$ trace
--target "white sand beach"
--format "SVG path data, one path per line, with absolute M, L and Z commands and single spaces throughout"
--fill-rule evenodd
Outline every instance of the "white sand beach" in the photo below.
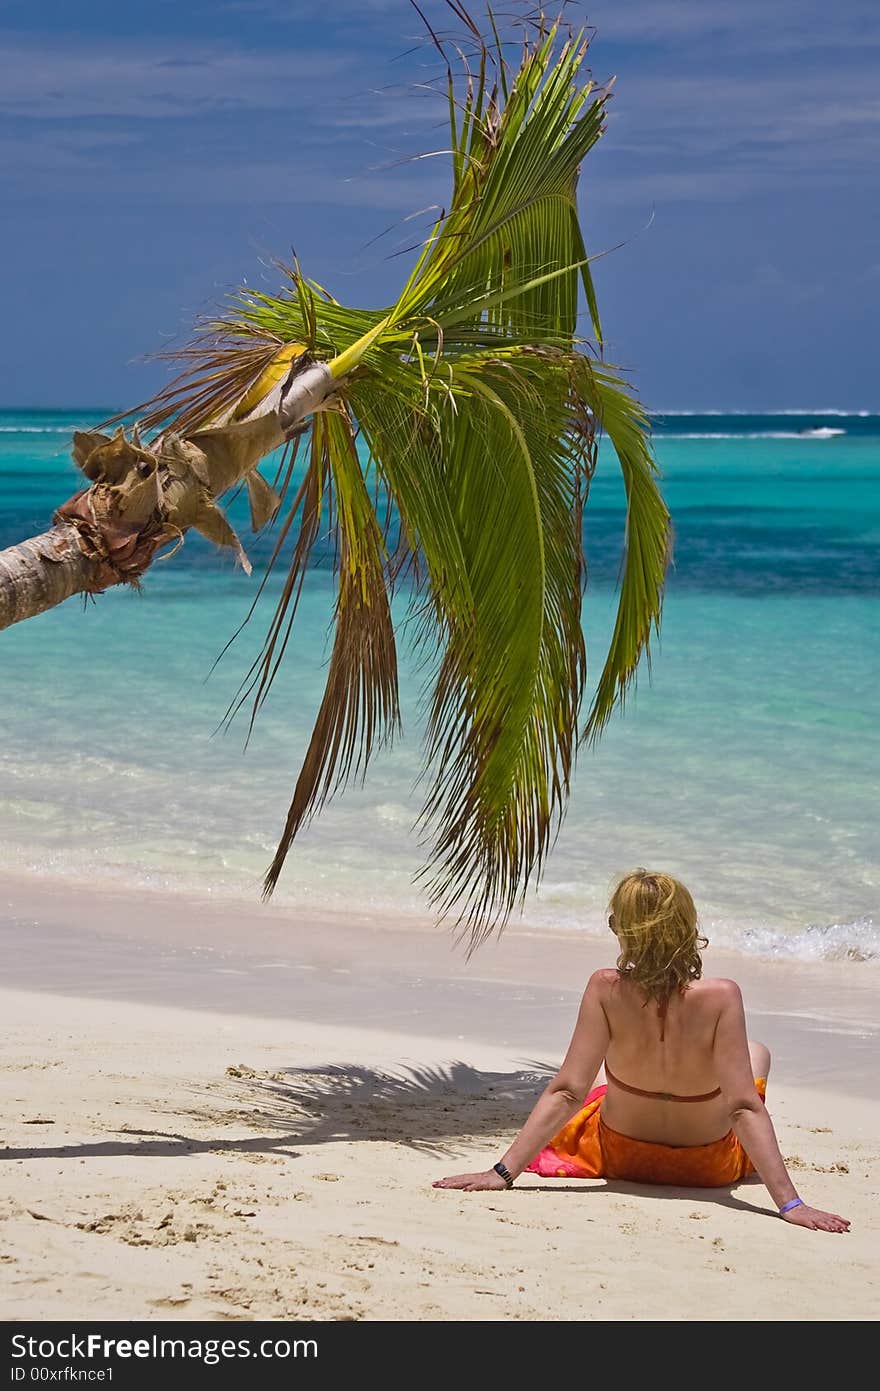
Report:
M 298 918 L 287 911 L 9 882 L 2 886 L 5 981 L 0 997 L 4 1029 L 0 1186 L 2 1315 L 8 1319 L 187 1319 L 866 1320 L 880 1314 L 877 1199 L 880 1134 L 876 1089 L 877 986 L 870 968 L 707 957 L 708 973 L 737 975 L 745 991 L 751 1031 L 775 1050 L 768 1100 L 791 1171 L 807 1198 L 852 1218 L 851 1234 L 831 1237 L 780 1223 L 761 1184 L 701 1191 L 522 1178 L 511 1193 L 459 1194 L 432 1190 L 431 1179 L 492 1161 L 516 1130 L 566 1042 L 582 983 L 612 952 L 594 938 L 511 930 L 470 959 L 430 924 Z

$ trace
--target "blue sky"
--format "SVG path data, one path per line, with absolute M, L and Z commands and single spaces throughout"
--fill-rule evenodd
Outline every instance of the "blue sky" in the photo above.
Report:
M 270 259 L 296 249 L 306 271 L 347 301 L 380 305 L 392 294 L 408 263 L 392 254 L 408 235 L 400 226 L 371 246 L 369 240 L 413 211 L 444 201 L 448 179 L 442 158 L 399 165 L 401 157 L 443 145 L 443 106 L 416 84 L 437 71 L 431 48 L 410 52 L 419 24 L 406 0 L 159 0 L 128 6 L 116 0 L 0 0 L 0 257 L 5 325 L 0 352 L 0 406 L 119 405 L 139 400 L 159 383 L 162 369 L 142 358 L 185 335 L 188 325 L 238 282 L 273 284 Z M 590 58 L 596 78 L 617 77 L 608 132 L 583 169 L 581 202 L 591 252 L 626 244 L 595 266 L 610 358 L 628 368 L 650 409 L 880 408 L 876 316 L 880 280 L 880 93 L 877 82 L 880 30 L 872 0 L 599 0 L 579 10 L 598 31 Z M 439 0 L 423 0 L 432 17 L 448 22 Z

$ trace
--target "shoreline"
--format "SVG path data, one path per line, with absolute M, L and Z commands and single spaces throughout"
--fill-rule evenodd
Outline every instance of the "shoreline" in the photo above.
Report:
M 0 936 L 6 961 L 5 984 L 11 988 L 244 1014 L 254 1017 L 320 1022 L 346 1006 L 363 1029 L 395 1027 L 416 1035 L 445 1036 L 501 1047 L 522 1046 L 561 1059 L 589 973 L 615 961 L 611 942 L 577 932 L 511 926 L 467 958 L 465 946 L 428 919 L 359 913 L 346 920 L 338 912 L 202 899 L 150 891 L 144 894 L 0 877 Z M 880 1102 L 875 1063 L 880 1035 L 880 977 L 851 963 L 745 958 L 709 947 L 705 955 L 706 975 L 734 977 L 743 989 L 751 1034 L 771 1046 L 777 1072 L 785 1071 L 787 1086 L 827 1086 Z

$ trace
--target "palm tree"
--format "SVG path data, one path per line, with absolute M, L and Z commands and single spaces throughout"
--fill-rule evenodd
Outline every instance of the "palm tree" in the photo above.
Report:
M 296 831 L 353 775 L 359 775 L 398 723 L 396 636 L 391 597 L 405 582 L 420 647 L 432 668 L 426 756 L 430 782 L 420 824 L 431 846 L 424 874 L 431 903 L 475 942 L 503 923 L 539 872 L 564 811 L 579 738 L 596 739 L 631 680 L 660 616 L 670 521 L 657 485 L 645 413 L 602 354 L 602 330 L 575 197 L 580 166 L 603 132 L 608 95 L 583 75 L 589 38 L 539 14 L 524 22 L 520 64 L 512 70 L 489 9 L 486 39 L 459 0 L 446 0 L 463 30 L 464 45 L 443 40 L 427 26 L 446 67 L 453 191 L 394 304 L 378 311 L 346 307 L 292 265 L 277 295 L 241 289 L 183 352 L 180 376 L 137 411 L 140 431 L 76 434 L 72 452 L 91 485 L 59 508 L 53 529 L 0 553 L 0 627 L 44 610 L 71 595 L 138 581 L 156 553 L 195 527 L 221 545 L 241 546 L 214 499 L 244 480 L 257 527 L 278 513 L 278 536 L 268 569 L 286 556 L 287 572 L 260 656 L 241 689 L 257 713 L 284 655 L 311 550 L 323 525 L 335 535 L 338 579 L 334 641 L 325 692 L 265 889 L 271 894 Z M 578 729 L 587 667 L 580 610 L 585 570 L 581 519 L 602 429 L 614 447 L 627 494 L 625 550 L 616 623 L 583 732 Z M 273 487 L 256 470 L 260 459 L 284 446 Z M 577 335 L 580 294 L 585 298 L 594 342 Z M 296 455 L 305 449 L 305 474 L 298 488 L 291 485 Z

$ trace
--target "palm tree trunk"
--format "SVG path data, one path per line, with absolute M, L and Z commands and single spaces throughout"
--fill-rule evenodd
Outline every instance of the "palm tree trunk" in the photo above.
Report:
M 98 592 L 97 566 L 80 548 L 78 531 L 72 525 L 65 523 L 0 552 L 0 630 L 53 607 L 77 593 Z
M 199 431 L 183 438 L 167 432 L 148 449 L 125 439 L 120 430 L 115 437 L 76 435 L 73 454 L 93 485 L 69 499 L 56 513 L 54 528 L 0 552 L 0 630 L 45 611 L 77 593 L 99 593 L 115 584 L 136 582 L 152 562 L 157 551 L 193 527 L 218 544 L 234 547 L 249 570 L 238 539 L 214 499 L 252 474 L 261 459 L 280 446 L 309 414 L 326 406 L 335 389 L 335 380 L 324 364 L 312 364 L 287 380 L 245 421 Z

